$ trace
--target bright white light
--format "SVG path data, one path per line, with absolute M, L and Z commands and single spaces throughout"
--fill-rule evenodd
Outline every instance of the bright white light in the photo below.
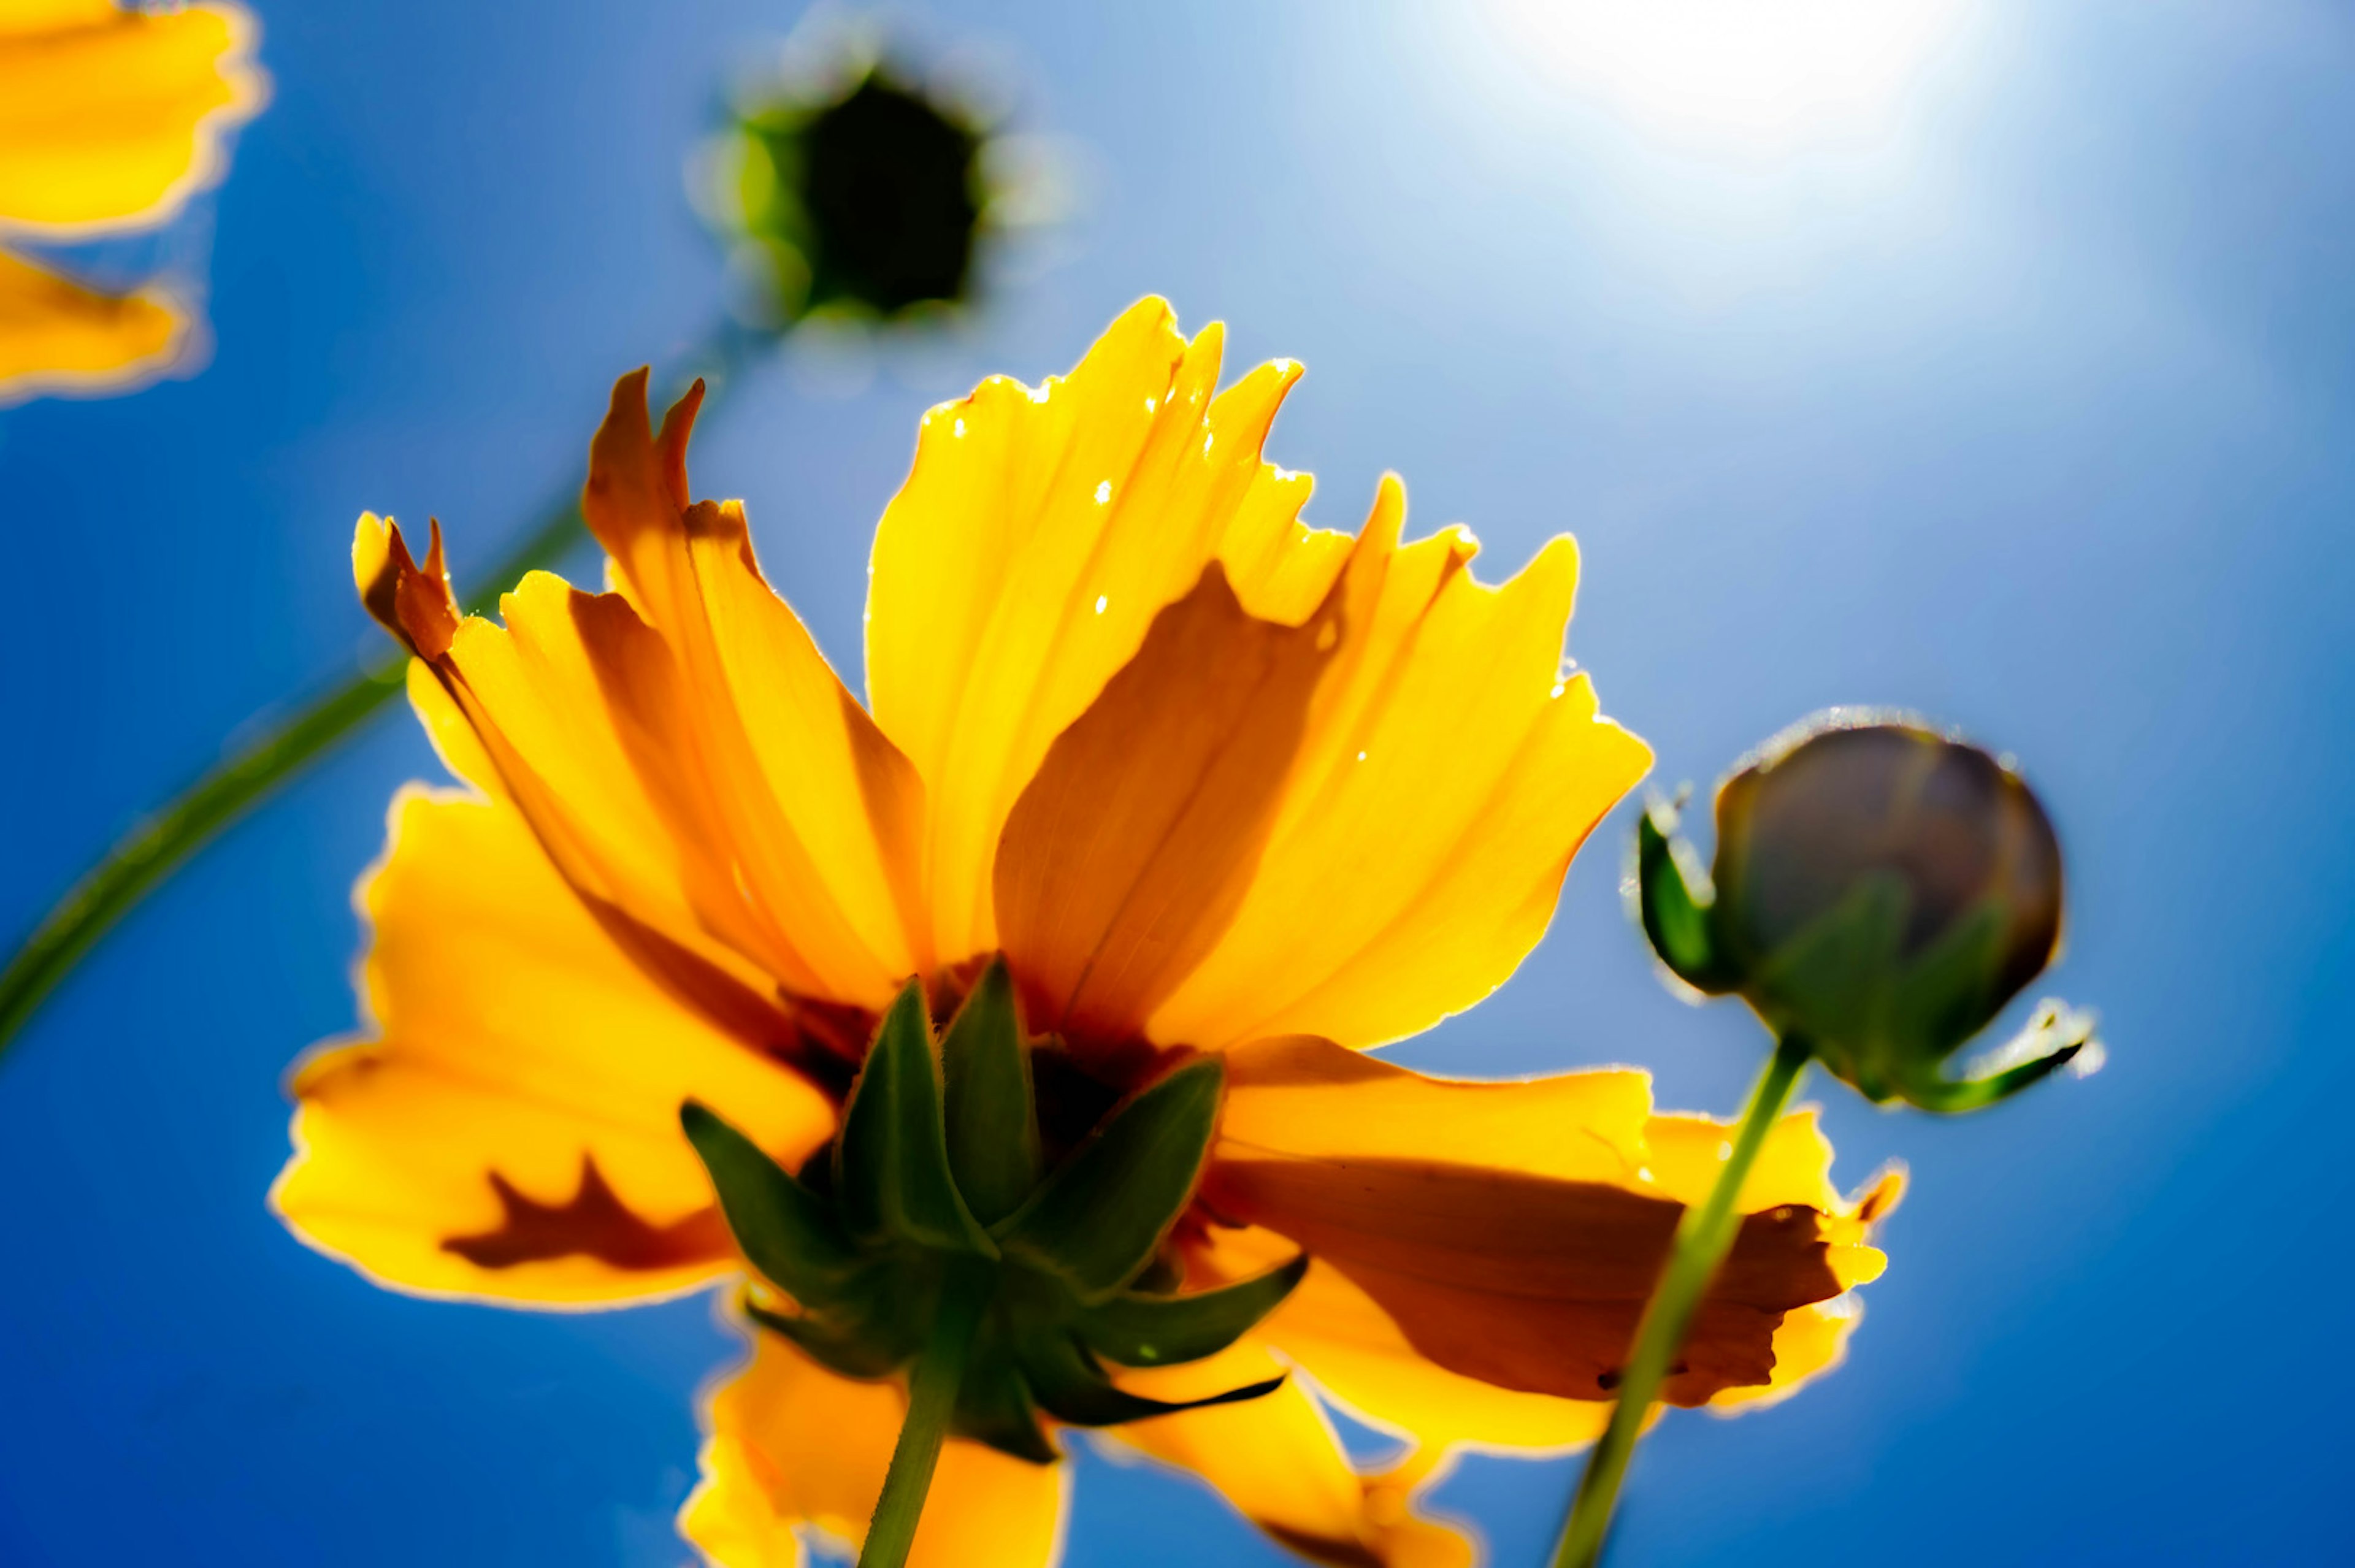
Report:
M 1876 119 L 1902 94 L 1917 70 L 1951 32 L 1966 0 L 1497 0 L 1499 16 L 1512 42 L 1529 48 L 1553 76 L 1607 102 L 1626 118 L 1663 129 L 1722 133 L 1773 142 L 1827 124 Z

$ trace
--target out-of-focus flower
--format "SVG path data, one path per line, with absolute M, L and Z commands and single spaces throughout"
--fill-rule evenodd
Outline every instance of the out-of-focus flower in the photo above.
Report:
M 878 40 L 855 34 L 809 41 L 787 52 L 785 68 L 744 90 L 731 108 L 729 125 L 696 161 L 690 181 L 698 206 L 733 246 L 733 261 L 748 287 L 741 306 L 760 325 L 782 328 L 815 313 L 856 321 L 919 318 L 954 310 L 972 298 L 981 248 L 995 230 L 1038 218 L 1039 170 L 1024 170 L 997 128 L 1000 114 L 973 95 L 940 90 L 890 59 Z
M 738 503 L 691 502 L 684 462 L 694 397 L 650 429 L 642 375 L 624 379 L 591 451 L 585 515 L 612 558 L 613 592 L 592 595 L 536 573 L 503 603 L 505 625 L 459 614 L 434 546 L 420 565 L 395 528 L 363 518 L 354 557 L 365 602 L 412 649 L 411 699 L 464 791 L 404 790 L 385 859 L 363 883 L 369 1037 L 314 1057 L 295 1075 L 297 1152 L 272 1197 L 298 1234 L 398 1289 L 558 1307 L 645 1300 L 759 1272 L 753 1360 L 711 1398 L 705 1473 L 682 1528 L 719 1562 L 798 1564 L 805 1527 L 855 1542 L 866 1529 L 906 1406 L 907 1323 L 951 1266 L 1003 1265 L 976 1366 L 991 1369 L 942 1456 L 912 1562 L 1044 1563 L 1060 1535 L 1062 1425 L 1119 1423 L 1111 1439 L 1204 1477 L 1278 1541 L 1327 1563 L 1465 1563 L 1471 1543 L 1411 1505 L 1454 1444 L 1550 1449 L 1593 1437 L 1677 1221 L 1719 1170 L 1723 1125 L 1654 1113 L 1646 1075 L 1623 1069 L 1488 1084 L 1430 1078 L 1362 1054 L 1479 1001 L 1542 934 L 1573 851 L 1649 760 L 1561 662 L 1577 554 L 1560 538 L 1503 586 L 1478 584 L 1463 529 L 1402 543 L 1403 489 L 1390 477 L 1356 537 L 1303 525 L 1310 481 L 1262 461 L 1262 441 L 1299 367 L 1279 360 L 1217 393 L 1221 331 L 1182 337 L 1164 304 L 1146 300 L 1116 322 L 1070 376 L 1034 389 L 998 379 L 925 416 L 913 471 L 879 525 L 870 583 L 862 706 L 761 575 Z M 1893 1179 L 1844 1200 L 1828 1183 L 1829 1147 L 1805 1114 L 1779 1122 L 1741 1197 L 1741 1237 L 1665 1396 L 1681 1405 L 1773 1399 L 1837 1360 Z M 1308 1382 L 1411 1442 L 1394 1468 L 1358 1473 Z M 872 1247 L 899 1248 L 890 1290 L 859 1284 Z M 945 1086 L 930 1051 L 927 1017 L 947 1027 Z M 1114 1168 L 1159 1171 L 1141 1199 Z
M 166 222 L 224 171 L 226 135 L 259 111 L 267 96 L 267 80 L 251 59 L 257 30 L 248 11 L 228 3 L 155 12 L 120 8 L 110 0 L 0 0 L 0 234 L 26 243 L 70 243 L 136 231 Z M 21 255 L 0 251 L 0 401 L 47 392 L 101 393 L 128 389 L 172 368 L 190 339 L 190 312 L 169 288 L 153 284 L 123 294 L 97 290 Z
M 2060 944 L 2063 873 L 2058 840 L 2040 804 L 2019 776 L 1984 751 L 1907 720 L 1838 709 L 1778 736 L 1719 788 L 1715 863 L 1704 877 L 1688 849 L 1669 839 L 1674 817 L 1657 807 L 1638 831 L 1642 916 L 1657 951 L 1678 976 L 1707 993 L 1740 992 L 1778 1034 L 1799 1038 L 1835 1073 L 1875 1101 L 1900 1098 L 1931 1110 L 1967 1110 L 2004 1097 L 2077 1057 L 2090 1044 L 2090 1020 L 2050 1006 L 2030 1028 L 2033 1052 L 2015 1051 L 2002 1071 L 1956 1082 L 1943 1076 L 1943 1065 L 2051 963 Z

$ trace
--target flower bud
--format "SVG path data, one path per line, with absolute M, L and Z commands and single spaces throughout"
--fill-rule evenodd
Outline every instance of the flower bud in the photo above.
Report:
M 1679 859 L 1656 813 L 1639 831 L 1639 875 L 1645 928 L 1671 970 L 1703 991 L 1741 993 L 1780 1036 L 1803 1038 L 1830 1070 L 1874 1100 L 1899 1098 L 1937 1111 L 1968 1109 L 2004 1097 L 2075 1056 L 2088 1042 L 2089 1020 L 2049 1009 L 2030 1030 L 2047 1050 L 1989 1078 L 1951 1081 L 1939 1069 L 2050 963 L 2059 944 L 2063 871 L 2057 840 L 2045 813 L 2021 779 L 1984 751 L 1904 720 L 1838 709 L 1772 741 L 1719 789 L 1718 845 L 1707 888 L 1695 891 L 1689 850 Z
M 883 320 L 954 306 L 966 300 L 991 194 L 983 172 L 990 129 L 974 112 L 874 60 L 849 54 L 806 80 L 791 80 L 734 110 L 731 125 L 710 148 L 696 192 L 709 217 L 736 241 L 735 263 L 751 290 L 747 311 L 766 326 L 786 328 L 815 310 Z

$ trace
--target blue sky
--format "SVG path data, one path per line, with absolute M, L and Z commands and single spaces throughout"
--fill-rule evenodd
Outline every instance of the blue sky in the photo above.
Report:
M 1287 354 L 1308 365 L 1270 453 L 1320 478 L 1314 519 L 1354 528 L 1385 467 L 1407 478 L 1411 532 L 1468 522 L 1492 580 L 1569 528 L 1586 561 L 1571 651 L 1660 757 L 1656 782 L 1710 781 L 1747 745 L 1831 701 L 1916 707 L 2017 754 L 2062 827 L 2073 880 L 2069 952 L 2048 988 L 2103 1011 L 2109 1070 L 1957 1124 L 1875 1111 L 1817 1082 L 1848 1182 L 1900 1156 L 1915 1176 L 1847 1367 L 1771 1413 L 1669 1420 L 1637 1462 L 1617 1563 L 2331 1562 L 2343 1554 L 2349 1198 L 2350 685 L 2344 603 L 2355 581 L 2355 15 L 2324 3 L 1932 3 L 1815 113 L 1637 37 L 1541 28 L 1512 4 L 1388 8 L 1328 5 L 952 7 L 904 14 L 918 41 L 981 51 L 1073 174 L 1078 215 L 1004 260 L 988 314 L 946 347 L 887 364 L 862 391 L 792 359 L 763 368 L 698 444 L 698 492 L 746 497 L 771 576 L 854 671 L 868 529 L 906 466 L 920 411 L 987 371 L 1057 371 L 1137 293 L 1231 325 L 1231 365 Z M 0 411 L 0 517 L 13 556 L 0 929 L 27 925 L 71 874 L 254 711 L 339 665 L 369 635 L 348 590 L 350 521 L 363 507 L 445 521 L 461 564 L 487 558 L 551 486 L 573 484 L 611 379 L 696 336 L 722 289 L 679 176 L 724 80 L 796 21 L 787 6 L 416 3 L 394 7 L 260 5 L 277 95 L 191 223 L 209 226 L 210 368 L 130 399 Z M 10 1195 L 0 1328 L 0 1563 L 677 1563 L 668 1517 L 691 1477 L 693 1391 L 734 1353 L 705 1302 L 556 1319 L 395 1297 L 291 1241 L 261 1201 L 285 1149 L 282 1070 L 307 1044 L 352 1027 L 350 881 L 377 848 L 390 790 L 434 766 L 410 725 L 386 722 L 198 861 L 77 975 L 0 1068 L 0 1191 Z M 1402 1050 L 1417 1065 L 1491 1073 L 1623 1060 L 1654 1069 L 1666 1104 L 1730 1112 L 1763 1048 L 1738 1008 L 1688 1008 L 1659 988 L 1618 903 L 1624 812 L 1581 858 L 1550 938 L 1490 1004 Z M 1156 1472 L 1082 1465 L 1069 1563 L 1281 1562 L 1209 1494 Z M 1483 1524 L 1500 1568 L 1539 1563 L 1569 1467 L 1470 1459 L 1439 1498 Z M 1780 69 L 1819 96 L 1823 43 L 1778 39 Z

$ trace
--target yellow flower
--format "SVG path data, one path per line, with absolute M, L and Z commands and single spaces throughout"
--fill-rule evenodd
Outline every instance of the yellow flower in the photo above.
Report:
M 792 1168 L 826 1144 L 875 1019 L 913 975 L 944 1017 L 992 954 L 1005 955 L 1029 1028 L 1063 1042 L 1037 1070 L 1048 1144 L 1068 1147 L 1108 1105 L 1188 1051 L 1224 1053 L 1225 1099 L 1198 1194 L 1172 1243 L 1189 1287 L 1249 1276 L 1307 1250 L 1314 1263 L 1289 1300 L 1230 1349 L 1194 1364 L 1119 1375 L 1133 1392 L 1184 1400 L 1296 1371 L 1273 1394 L 1119 1427 L 1117 1441 L 1206 1477 L 1275 1539 L 1326 1563 L 1463 1563 L 1470 1543 L 1411 1504 L 1455 1444 L 1549 1449 L 1591 1438 L 1681 1206 L 1707 1189 L 1723 1128 L 1652 1111 L 1647 1077 L 1624 1069 L 1487 1084 L 1427 1078 L 1359 1052 L 1426 1029 L 1500 985 L 1543 933 L 1574 849 L 1649 762 L 1561 661 L 1577 563 L 1565 537 L 1500 588 L 1476 582 L 1463 529 L 1402 544 L 1403 490 L 1389 477 L 1355 538 L 1300 523 L 1311 481 L 1261 461 L 1261 443 L 1298 367 L 1276 361 L 1215 396 L 1221 331 L 1185 338 L 1150 299 L 1121 316 L 1069 377 L 1035 389 L 1000 379 L 926 415 L 912 471 L 876 535 L 867 627 L 868 705 L 847 692 L 755 563 L 740 505 L 689 502 L 684 460 L 693 395 L 651 431 L 642 374 L 624 379 L 591 451 L 585 514 L 612 557 L 613 592 L 593 595 L 536 573 L 503 603 L 505 626 L 457 613 L 434 546 L 420 568 L 396 529 L 364 517 L 354 559 L 367 604 L 414 650 L 410 691 L 444 760 L 473 789 L 402 792 L 385 861 L 363 882 L 370 1038 L 316 1056 L 295 1074 L 297 1152 L 273 1198 L 300 1235 L 398 1289 L 554 1307 L 614 1305 L 699 1287 L 743 1271 L 677 1112 L 698 1099 Z M 741 1567 L 799 1563 L 798 1530 L 861 1536 L 906 1403 L 900 1382 L 847 1381 L 765 1332 L 748 1368 L 712 1398 L 704 1477 L 682 1525 L 714 1559 Z M 1743 1194 L 1750 1220 L 1668 1392 L 1681 1405 L 1774 1397 L 1838 1357 L 1853 1285 L 1881 1266 L 1864 1232 L 1896 1187 L 1842 1200 L 1811 1116 L 1784 1122 Z M 1040 1563 L 1056 1551 L 1063 1470 L 951 1439 L 911 1562 Z M 1390 1471 L 1358 1473 L 1310 1387 L 1415 1445 Z
M 196 5 L 165 14 L 120 9 L 110 0 L 0 0 L 0 233 L 38 242 L 71 242 L 138 230 L 166 221 L 222 171 L 224 137 L 261 108 L 268 83 L 250 59 L 256 29 L 246 10 L 230 4 Z M 46 391 L 111 391 L 138 384 L 168 368 L 182 353 L 190 325 L 188 308 L 167 291 L 151 286 L 122 296 L 97 291 L 18 255 L 0 250 L 0 401 Z

